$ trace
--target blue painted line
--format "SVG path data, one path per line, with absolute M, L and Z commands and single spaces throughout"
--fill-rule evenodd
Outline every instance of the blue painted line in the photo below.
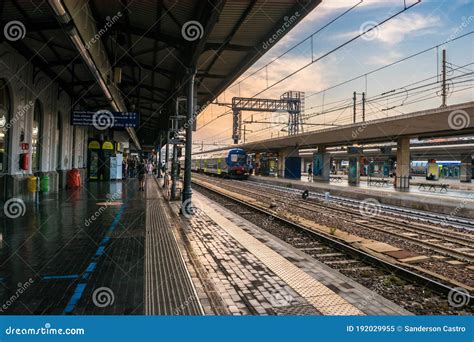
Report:
M 71 275 L 53 275 L 43 276 L 43 280 L 60 279 L 75 279 L 79 277 L 79 275 L 75 274 Z
M 64 313 L 69 313 L 73 311 L 77 303 L 82 296 L 83 293 L 86 287 L 86 284 L 78 284 L 69 302 L 64 311 Z
M 106 247 L 101 245 L 97 250 L 95 255 L 98 256 L 102 255 L 105 249 L 105 248 Z
M 96 262 L 91 262 L 85 271 L 86 272 L 93 272 L 96 266 Z M 97 253 L 96 254 L 97 256 Z
M 110 239 L 110 235 L 116 228 L 125 209 L 127 205 L 126 204 L 122 205 L 122 206 L 109 227 L 96 252 L 92 258 L 91 262 L 81 276 L 81 282 L 77 284 L 75 290 L 66 307 L 63 312 L 64 314 L 68 314 L 74 311 L 76 305 L 81 298 L 83 293 L 87 286 L 87 281 L 96 267 L 98 258 L 104 253 L 106 245 Z

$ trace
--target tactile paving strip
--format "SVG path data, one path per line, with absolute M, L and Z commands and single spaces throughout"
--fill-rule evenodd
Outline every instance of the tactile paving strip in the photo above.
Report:
M 150 178 L 147 182 L 146 232 L 145 257 L 145 315 L 203 315 L 202 309 L 173 234 L 171 224 L 171 219 L 166 212 L 164 199 L 160 196 L 157 184 Z
M 218 213 L 211 207 L 204 208 L 205 213 L 225 231 L 241 244 L 273 272 L 290 286 L 296 292 L 310 303 L 320 312 L 324 315 L 364 315 L 363 312 L 330 289 L 312 277 L 289 261 L 242 229 L 229 220 Z

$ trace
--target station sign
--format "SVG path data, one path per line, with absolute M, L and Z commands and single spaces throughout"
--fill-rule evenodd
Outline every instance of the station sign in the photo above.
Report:
M 89 111 L 73 111 L 71 117 L 71 125 L 76 126 L 93 126 L 100 130 L 111 128 L 115 129 L 119 128 L 137 128 L 139 125 L 139 114 L 136 112 L 114 112 L 106 110 L 100 110 L 95 112 Z

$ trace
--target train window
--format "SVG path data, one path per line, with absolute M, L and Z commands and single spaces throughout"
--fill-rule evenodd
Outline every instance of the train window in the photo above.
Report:
M 238 160 L 238 155 L 236 154 L 231 154 L 231 162 L 237 162 Z

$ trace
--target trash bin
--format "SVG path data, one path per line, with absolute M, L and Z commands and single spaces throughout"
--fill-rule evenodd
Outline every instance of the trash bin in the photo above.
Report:
M 75 189 L 80 188 L 81 184 L 81 178 L 80 173 L 78 169 L 73 169 L 67 172 L 67 187 L 70 189 Z
M 40 179 L 40 192 L 49 192 L 49 176 L 41 176 Z
M 33 193 L 35 193 L 37 190 L 37 177 L 35 176 L 31 176 L 27 178 L 27 191 Z

